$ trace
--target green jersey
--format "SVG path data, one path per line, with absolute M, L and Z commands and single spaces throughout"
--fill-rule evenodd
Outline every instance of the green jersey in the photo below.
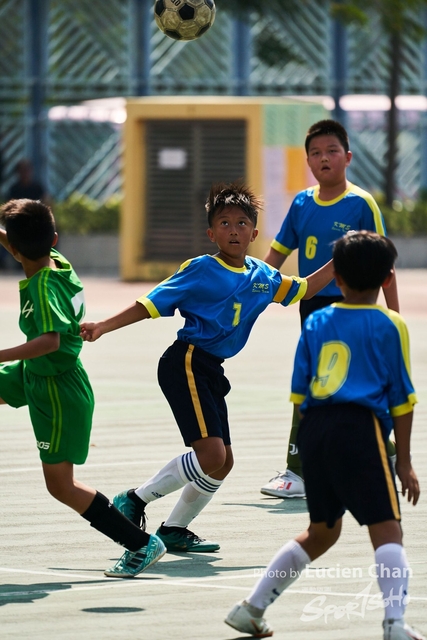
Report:
M 57 269 L 45 267 L 31 277 L 19 283 L 20 295 L 20 306 L 21 310 L 19 324 L 20 328 L 26 336 L 28 341 L 48 332 L 56 332 L 60 334 L 60 346 L 58 350 L 52 353 L 25 361 L 26 366 L 32 373 L 42 376 L 55 376 L 75 367 L 82 347 L 79 324 L 85 313 L 83 286 L 72 267 L 61 254 L 52 248 L 50 256 L 56 263 Z

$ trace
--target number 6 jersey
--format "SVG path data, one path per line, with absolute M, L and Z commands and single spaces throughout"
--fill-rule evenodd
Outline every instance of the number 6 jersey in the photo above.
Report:
M 370 408 L 382 423 L 388 435 L 393 427 L 393 417 L 409 413 L 417 401 L 410 374 L 409 337 L 405 322 L 399 314 L 376 305 L 351 305 L 343 303 L 337 303 L 315 312 L 307 318 L 296 351 L 291 389 L 291 401 L 301 405 L 302 414 L 308 407 L 342 403 L 354 403 Z
M 380 210 L 372 195 L 349 182 L 346 191 L 332 201 L 323 201 L 319 199 L 319 185 L 302 191 L 295 197 L 278 233 L 272 242 L 271 247 L 285 256 L 291 254 L 293 250 L 298 249 L 298 265 L 299 275 L 304 277 L 316 271 L 332 258 L 333 243 L 350 230 L 365 230 L 374 231 L 382 235 L 386 235 L 384 221 Z M 334 280 L 317 294 L 323 296 L 340 296 L 341 292 Z

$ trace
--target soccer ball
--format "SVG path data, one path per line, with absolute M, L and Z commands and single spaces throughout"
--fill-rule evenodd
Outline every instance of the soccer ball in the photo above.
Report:
M 216 10 L 214 0 L 156 0 L 154 7 L 154 14 L 156 23 L 160 30 L 167 36 L 176 40 L 188 41 L 197 39 L 205 33 L 213 24 Z

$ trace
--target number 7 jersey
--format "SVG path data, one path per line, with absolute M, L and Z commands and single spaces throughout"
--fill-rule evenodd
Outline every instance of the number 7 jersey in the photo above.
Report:
M 243 267 L 239 268 L 231 267 L 219 258 L 211 255 L 204 255 L 189 260 L 181 265 L 177 272 L 137 300 L 146 307 L 152 318 L 172 316 L 177 309 L 185 320 L 184 327 L 178 331 L 178 339 L 196 346 L 222 359 L 232 357 L 244 347 L 253 325 L 258 317 L 270 303 L 276 302 L 286 306 L 300 300 L 307 291 L 307 281 L 303 278 L 285 276 L 261 260 L 247 256 Z
M 291 389 L 291 401 L 301 405 L 302 414 L 309 407 L 331 404 L 354 403 L 370 408 L 382 423 L 388 435 L 393 427 L 393 417 L 411 412 L 417 400 L 410 375 L 409 337 L 405 322 L 399 314 L 376 305 L 351 305 L 343 303 L 337 303 L 311 314 L 305 322 L 296 352 Z

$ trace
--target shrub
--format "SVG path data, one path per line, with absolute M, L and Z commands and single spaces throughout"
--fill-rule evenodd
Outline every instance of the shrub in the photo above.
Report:
M 74 193 L 65 201 L 56 203 L 53 207 L 54 214 L 59 232 L 72 234 L 85 235 L 98 232 L 117 233 L 119 229 L 120 211 L 122 200 L 122 195 L 114 195 L 104 202 L 100 202 L 82 194 Z M 410 237 L 427 235 L 427 191 L 422 191 L 418 201 L 407 200 L 402 202 L 396 200 L 391 208 L 386 205 L 382 194 L 375 194 L 375 198 L 378 203 L 383 214 L 388 234 L 392 236 L 401 236 Z
M 100 232 L 114 233 L 118 232 L 122 197 L 118 195 L 112 196 L 104 202 L 100 202 L 82 194 L 74 193 L 67 200 L 55 203 L 52 207 L 59 233 L 63 233 L 83 235 Z
M 401 236 L 410 237 L 427 235 L 427 193 L 424 192 L 420 194 L 420 199 L 416 201 L 409 200 L 403 201 L 394 200 L 392 207 L 388 207 L 384 202 L 384 198 L 380 195 L 375 196 L 384 217 L 388 235 L 393 236 Z

